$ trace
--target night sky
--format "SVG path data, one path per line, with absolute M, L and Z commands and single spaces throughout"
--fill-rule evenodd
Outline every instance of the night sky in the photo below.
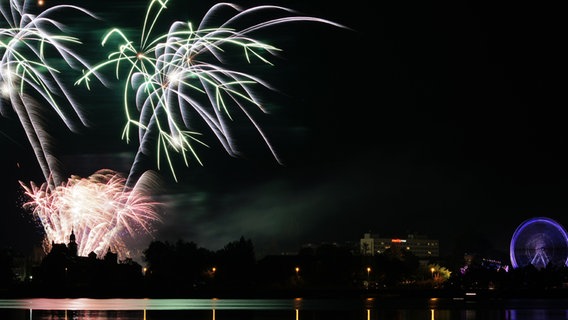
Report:
M 404 237 L 411 232 L 439 239 L 442 252 L 450 251 L 455 240 L 467 235 L 489 239 L 497 250 L 506 251 L 515 228 L 528 218 L 545 215 L 568 227 L 566 194 L 568 174 L 566 167 L 565 90 L 562 80 L 566 70 L 559 4 L 530 2 L 454 1 L 385 1 L 372 4 L 359 0 L 347 2 L 311 1 L 237 1 L 246 6 L 257 4 L 279 4 L 310 15 L 341 23 L 352 30 L 303 22 L 271 28 L 270 42 L 284 50 L 273 67 L 259 69 L 263 78 L 281 91 L 266 96 L 272 113 L 256 117 L 285 163 L 278 164 L 247 122 L 235 123 L 243 157 L 231 158 L 211 139 L 211 147 L 199 150 L 205 166 L 192 162 L 188 168 L 179 167 L 179 182 L 173 182 L 167 169 L 160 171 L 165 187 L 157 197 L 169 207 L 154 236 L 159 240 L 185 240 L 215 250 L 241 236 L 252 239 L 258 255 L 294 251 L 305 243 L 357 241 L 367 231 L 387 237 Z M 89 92 L 77 86 L 77 93 L 93 111 L 95 126 L 76 136 L 54 128 L 59 155 L 70 173 L 86 176 L 103 167 L 128 173 L 136 146 L 121 140 L 123 110 L 115 98 L 121 93 L 101 87 Z M 42 182 L 30 147 L 15 119 L 0 119 L 1 163 L 6 172 L 2 180 L 2 213 L 0 218 L 2 246 L 27 248 L 41 239 L 41 230 L 18 208 L 19 194 L 18 180 Z M 88 55 L 103 60 L 107 51 L 100 47 L 100 38 L 109 26 L 140 27 L 146 2 L 136 7 L 125 1 L 68 1 L 95 11 L 102 20 L 81 27 L 80 20 L 70 18 L 73 27 L 87 35 Z M 177 20 L 199 20 L 212 1 L 189 2 L 172 0 L 168 14 Z

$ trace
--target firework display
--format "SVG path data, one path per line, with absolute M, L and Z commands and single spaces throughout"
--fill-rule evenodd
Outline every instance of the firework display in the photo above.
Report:
M 160 204 L 154 201 L 148 196 L 144 186 L 153 184 L 154 177 L 148 173 L 142 176 L 137 186 L 131 189 L 125 187 L 125 178 L 111 170 L 106 169 L 98 171 L 87 178 L 73 176 L 64 183 L 51 190 L 46 183 L 39 186 L 34 184 L 28 185 L 21 183 L 27 194 L 32 200 L 23 205 L 32 210 L 34 215 L 38 217 L 46 233 L 45 249 L 49 251 L 51 243 L 67 243 L 71 231 L 75 234 L 78 245 L 78 256 L 86 256 L 93 251 L 99 256 L 110 249 L 122 259 L 128 256 L 128 249 L 125 242 L 128 237 L 135 237 L 142 233 L 151 233 L 153 229 L 153 222 L 160 222 L 159 208 Z
M 268 139 L 256 122 L 248 109 L 252 107 L 265 111 L 255 91 L 259 86 L 270 89 L 270 85 L 258 77 L 248 73 L 226 67 L 225 61 L 231 53 L 240 53 L 244 57 L 243 62 L 247 64 L 257 61 L 271 65 L 268 57 L 278 52 L 278 48 L 253 38 L 254 32 L 280 24 L 301 21 L 318 22 L 343 27 L 328 20 L 313 17 L 294 15 L 295 11 L 279 6 L 260 6 L 244 9 L 229 3 L 217 3 L 209 9 L 199 24 L 195 26 L 190 22 L 174 21 L 165 33 L 159 33 L 153 38 L 154 28 L 160 15 L 169 1 L 152 0 L 148 6 L 138 47 L 118 28 L 111 29 L 102 40 L 103 47 L 112 40 L 118 41 L 115 51 L 109 54 L 109 59 L 87 71 L 77 82 L 89 84 L 92 75 L 104 67 L 115 66 L 116 77 L 124 76 L 125 84 L 123 94 L 124 108 L 127 119 L 123 134 L 125 140 L 130 141 L 131 126 L 138 129 L 139 148 L 138 155 L 150 153 L 149 141 L 156 141 L 157 163 L 158 170 L 163 155 L 173 176 L 177 180 L 171 153 L 180 154 L 186 167 L 190 156 L 201 162 L 192 143 L 204 144 L 198 137 L 203 133 L 192 129 L 195 121 L 203 121 L 230 155 L 237 155 L 230 128 L 233 108 L 240 111 L 255 127 L 278 162 L 280 161 Z M 228 17 L 222 23 L 214 24 L 220 17 Z M 136 162 L 130 173 L 137 173 Z M 132 99 L 135 105 L 131 107 Z
M 78 126 L 86 126 L 90 122 L 85 118 L 81 105 L 73 97 L 69 88 L 74 86 L 68 84 L 62 76 L 67 68 L 80 69 L 91 69 L 86 61 L 75 51 L 75 46 L 82 44 L 77 38 L 67 35 L 64 31 L 64 25 L 51 17 L 65 11 L 78 12 L 94 18 L 93 14 L 80 7 L 68 5 L 58 5 L 47 9 L 36 15 L 28 12 L 31 1 L 21 0 L 9 0 L 0 2 L 0 112 L 1 116 L 9 116 L 15 112 L 33 149 L 46 180 L 50 180 L 57 184 L 61 183 L 64 178 L 60 176 L 59 165 L 51 147 L 50 135 L 42 118 L 44 113 L 42 109 L 47 105 L 54 111 L 70 130 L 77 131 Z
M 113 28 L 105 33 L 102 39 L 102 47 L 112 47 L 108 59 L 92 66 L 75 51 L 82 43 L 78 38 L 68 35 L 65 26 L 56 19 L 66 10 L 78 12 L 90 19 L 99 19 L 93 13 L 76 5 L 55 5 L 42 9 L 25 0 L 10 0 L 0 2 L 0 113 L 4 116 L 16 115 L 32 147 L 45 179 L 43 184 L 19 182 L 29 199 L 24 205 L 44 228 L 46 251 L 54 243 L 65 243 L 72 231 L 76 237 L 79 255 L 85 256 L 94 251 L 98 255 L 112 249 L 122 258 L 129 256 L 126 239 L 152 233 L 154 224 L 160 221 L 160 204 L 152 199 L 158 177 L 153 171 L 147 171 L 142 162 L 142 158 L 156 159 L 156 168 L 161 169 L 164 160 L 174 180 L 178 181 L 174 156 L 178 156 L 187 167 L 191 158 L 202 164 L 195 145 L 208 146 L 199 136 L 210 132 L 229 155 L 235 156 L 239 154 L 232 131 L 232 121 L 244 119 L 255 128 L 278 163 L 282 162 L 255 118 L 254 112 L 267 112 L 259 95 L 260 89 L 274 90 L 269 83 L 247 70 L 246 66 L 257 63 L 269 66 L 280 49 L 254 36 L 270 27 L 293 22 L 315 22 L 345 28 L 341 25 L 324 19 L 301 15 L 288 8 L 270 5 L 242 8 L 232 3 L 219 3 L 212 6 L 197 25 L 187 21 L 168 22 L 166 32 L 157 32 L 161 15 L 167 8 L 168 0 L 150 0 L 142 24 L 139 41 L 130 40 L 129 33 L 120 28 Z M 112 70 L 121 87 L 122 102 L 116 104 L 124 110 L 125 124 L 122 138 L 130 143 L 133 130 L 137 132 L 138 145 L 133 162 L 127 174 L 123 175 L 110 169 L 102 169 L 87 178 L 76 176 L 64 177 L 62 168 L 52 145 L 53 139 L 46 121 L 45 107 L 52 109 L 72 132 L 91 125 L 83 106 L 73 97 L 68 84 L 83 85 L 90 91 L 93 79 L 110 88 L 113 84 L 101 75 Z M 69 81 L 66 69 L 81 70 L 83 74 Z

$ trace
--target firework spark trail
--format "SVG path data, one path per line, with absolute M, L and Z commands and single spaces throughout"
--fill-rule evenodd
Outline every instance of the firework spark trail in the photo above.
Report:
M 139 148 L 126 185 L 135 181 L 142 155 L 148 156 L 152 148 L 148 143 L 153 139 L 157 140 L 156 149 L 157 168 L 161 167 L 161 158 L 165 157 L 173 177 L 177 181 L 171 153 L 178 153 L 188 167 L 190 155 L 202 165 L 193 144 L 207 145 L 198 138 L 203 133 L 194 131 L 194 121 L 201 119 L 213 133 L 228 154 L 238 156 L 229 125 L 234 118 L 231 112 L 232 107 L 240 110 L 260 134 L 276 160 L 280 161 L 270 142 L 254 119 L 248 107 L 252 106 L 266 113 L 256 94 L 255 86 L 273 90 L 269 84 L 250 74 L 225 67 L 225 57 L 235 49 L 241 50 L 248 64 L 254 59 L 272 66 L 267 56 L 274 56 L 280 49 L 250 37 L 253 32 L 280 24 L 303 21 L 323 23 L 342 28 L 346 27 L 328 20 L 313 17 L 296 15 L 295 11 L 283 7 L 267 5 L 244 9 L 229 3 L 219 3 L 209 9 L 196 30 L 190 22 L 174 21 L 166 33 L 150 38 L 159 16 L 166 8 L 167 0 L 151 0 L 144 19 L 139 46 L 135 46 L 120 29 L 112 29 L 103 37 L 102 46 L 114 39 L 118 42 L 117 51 L 112 52 L 107 60 L 87 71 L 75 84 L 88 83 L 93 73 L 104 67 L 115 65 L 116 77 L 120 78 L 122 68 L 125 64 L 124 108 L 127 119 L 122 138 L 129 142 L 131 126 L 138 127 Z M 227 13 L 230 17 L 218 26 L 210 26 L 211 21 Z M 130 106 L 133 94 L 135 108 Z M 275 17 L 266 20 L 269 13 Z M 129 92 L 129 86 L 133 86 L 133 91 Z
M 162 221 L 159 212 L 161 204 L 152 200 L 148 191 L 156 186 L 157 177 L 149 171 L 143 175 L 134 188 L 130 189 L 125 187 L 126 179 L 112 170 L 104 169 L 96 172 L 88 178 L 81 178 L 73 176 L 64 184 L 58 186 L 53 190 L 48 187 L 46 182 L 39 187 L 32 182 L 29 186 L 20 182 L 26 193 L 32 200 L 24 204 L 24 208 L 31 209 L 33 215 L 37 217 L 44 228 L 46 235 L 45 243 L 48 247 L 52 243 L 66 243 L 71 232 L 75 233 L 78 246 L 78 255 L 85 256 L 92 252 L 100 256 L 110 249 L 118 254 L 119 258 L 123 259 L 129 256 L 128 248 L 125 242 L 129 237 L 134 238 L 141 234 L 151 234 L 153 230 L 153 223 Z M 49 251 L 49 247 L 44 248 Z
M 81 43 L 77 38 L 58 34 L 64 29 L 61 24 L 49 18 L 49 14 L 66 8 L 74 9 L 93 17 L 91 13 L 79 7 L 62 5 L 53 7 L 36 16 L 27 12 L 26 0 L 10 0 L 10 11 L 0 5 L 0 10 L 7 26 L 0 24 L 0 91 L 2 95 L 0 113 L 5 116 L 15 111 L 24 127 L 47 181 L 41 185 L 20 183 L 31 200 L 23 206 L 30 209 L 43 226 L 46 233 L 46 245 L 65 242 L 72 231 L 76 233 L 79 255 L 87 255 L 91 252 L 101 254 L 110 248 L 117 252 L 121 258 L 128 256 L 126 240 L 140 233 L 151 234 L 153 222 L 161 220 L 158 211 L 159 203 L 151 201 L 146 188 L 153 183 L 154 175 L 138 167 L 143 157 L 148 156 L 153 148 L 150 144 L 154 137 L 157 142 L 157 165 L 160 170 L 160 158 L 165 157 L 173 177 L 177 180 L 171 153 L 179 153 L 187 167 L 191 156 L 202 164 L 194 147 L 195 143 L 206 145 L 199 138 L 194 121 L 203 121 L 230 155 L 238 155 L 229 124 L 235 117 L 231 110 L 235 107 L 250 121 L 260 134 L 276 159 L 280 161 L 267 138 L 253 118 L 250 107 L 266 112 L 256 92 L 257 87 L 273 90 L 271 86 L 260 78 L 242 71 L 226 68 L 226 63 L 235 49 L 242 53 L 249 64 L 258 61 L 272 66 L 268 57 L 276 54 L 281 49 L 251 38 L 253 32 L 284 23 L 300 21 L 320 22 L 339 27 L 343 26 L 324 19 L 301 16 L 285 16 L 251 23 L 251 18 L 265 18 L 264 12 L 268 11 L 286 15 L 295 13 L 290 9 L 274 6 L 262 6 L 242 10 L 237 6 L 226 3 L 217 4 L 208 11 L 196 29 L 188 22 L 173 21 L 167 33 L 152 38 L 154 28 L 168 1 L 151 0 L 145 17 L 138 48 L 120 29 L 113 29 L 104 36 L 102 44 L 117 44 L 117 50 L 111 53 L 107 61 L 91 67 L 70 48 Z M 110 170 L 99 171 L 87 179 L 72 176 L 66 182 L 58 175 L 57 162 L 50 147 L 49 135 L 43 123 L 40 102 L 44 102 L 56 112 L 68 128 L 74 131 L 81 125 L 89 126 L 79 105 L 72 97 L 54 64 L 48 54 L 62 59 L 67 67 L 84 69 L 84 74 L 76 83 L 88 86 L 93 77 L 108 86 L 99 73 L 105 67 L 114 65 L 117 79 L 126 73 L 123 94 L 124 109 L 127 119 L 122 138 L 129 142 L 132 128 L 138 129 L 139 148 L 127 180 Z M 228 8 L 231 17 L 218 26 L 210 26 L 210 22 Z
M 126 188 L 124 178 L 111 170 L 100 170 L 85 180 L 74 175 L 65 182 L 61 175 L 61 165 L 55 156 L 52 140 L 47 123 L 49 117 L 45 106 L 51 108 L 72 132 L 76 132 L 83 126 L 88 127 L 89 123 L 79 103 L 73 98 L 62 76 L 61 66 L 86 70 L 100 81 L 105 83 L 98 73 L 92 71 L 86 61 L 73 51 L 73 47 L 81 44 L 78 38 L 65 35 L 65 26 L 50 17 L 68 8 L 96 19 L 93 14 L 77 6 L 63 5 L 54 6 L 36 15 L 29 12 L 31 2 L 24 0 L 9 0 L 9 7 L 4 6 L 5 2 L 0 3 L 0 95 L 0 115 L 8 117 L 15 113 L 23 128 L 47 182 L 38 186 L 32 182 L 29 186 L 19 182 L 31 200 L 23 206 L 30 210 L 45 230 L 45 249 L 49 250 L 51 243 L 65 243 L 73 230 L 76 234 L 79 255 L 85 256 L 92 252 L 103 254 L 110 248 L 118 253 L 120 258 L 128 257 L 128 249 L 124 241 L 141 233 L 151 233 L 152 222 L 161 220 L 158 213 L 159 204 L 150 200 L 148 187 L 156 177 L 149 172 L 145 173 L 133 188 Z
M 39 119 L 41 111 L 39 103 L 44 102 L 53 110 L 71 131 L 76 132 L 80 127 L 89 125 L 79 104 L 73 97 L 62 76 L 62 70 L 55 67 L 59 62 L 70 68 L 87 70 L 104 84 L 104 80 L 97 72 L 92 72 L 87 62 L 73 50 L 73 46 L 81 44 L 79 39 L 65 34 L 64 25 L 50 17 L 67 9 L 77 11 L 91 17 L 96 18 L 92 13 L 80 7 L 69 5 L 56 5 L 36 15 L 29 12 L 31 0 L 11 0 L 0 3 L 0 96 L 0 114 L 6 117 L 15 112 L 26 133 L 46 180 L 53 181 L 56 185 L 63 181 L 61 177 L 48 139 L 47 130 Z M 4 3 L 9 3 L 9 8 L 4 7 Z

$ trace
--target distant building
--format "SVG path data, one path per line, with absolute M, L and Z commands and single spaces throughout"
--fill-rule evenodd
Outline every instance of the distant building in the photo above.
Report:
M 406 239 L 398 238 L 381 238 L 377 235 L 373 235 L 370 233 L 365 233 L 364 236 L 360 240 L 360 253 L 363 255 L 372 256 L 383 253 L 386 249 L 404 249 L 412 253 L 421 260 L 435 258 L 439 258 L 439 240 L 428 239 L 426 236 L 419 236 L 412 234 L 408 235 Z

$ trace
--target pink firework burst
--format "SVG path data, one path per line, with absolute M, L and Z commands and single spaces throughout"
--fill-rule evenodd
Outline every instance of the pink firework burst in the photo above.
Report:
M 42 225 L 45 231 L 45 249 L 49 251 L 52 243 L 67 243 L 71 232 L 75 234 L 78 245 L 78 255 L 86 256 L 93 251 L 98 257 L 110 249 L 118 254 L 120 260 L 130 256 L 126 243 L 128 239 L 143 234 L 151 234 L 153 230 L 153 223 L 161 221 L 159 210 L 161 203 L 152 200 L 148 192 L 150 188 L 156 186 L 157 177 L 148 172 L 143 176 L 133 188 L 125 187 L 126 179 L 116 172 L 108 169 L 101 169 L 86 179 L 74 175 L 64 183 L 52 189 L 45 183 L 39 186 L 31 182 L 29 186 L 21 182 L 20 183 L 31 200 L 24 204 L 24 208 L 29 209 Z

